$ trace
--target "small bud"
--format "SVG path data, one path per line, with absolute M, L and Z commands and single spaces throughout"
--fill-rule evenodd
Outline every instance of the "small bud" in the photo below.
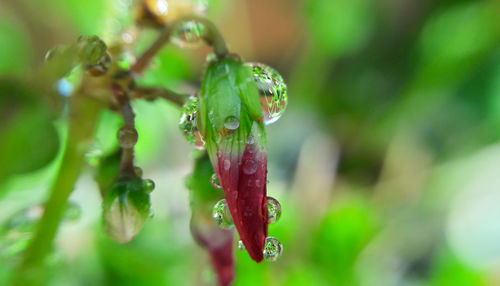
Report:
M 126 178 L 119 180 L 110 186 L 110 188 L 106 191 L 103 203 L 103 224 L 104 230 L 109 238 L 121 243 L 125 243 L 131 241 L 139 232 L 151 213 L 150 190 L 145 187 L 144 181 L 138 178 Z

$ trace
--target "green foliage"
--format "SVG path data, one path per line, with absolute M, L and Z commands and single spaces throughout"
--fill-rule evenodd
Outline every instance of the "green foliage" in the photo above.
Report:
M 10 175 L 31 172 L 43 167 L 54 159 L 58 152 L 59 146 L 59 139 L 58 134 L 52 122 L 53 117 L 49 108 L 44 101 L 44 95 L 26 85 L 27 84 L 19 80 L 6 79 L 0 81 L 0 119 L 3 123 L 0 127 L 0 156 L 4 162 L 9 163 L 0 165 L 0 181 Z

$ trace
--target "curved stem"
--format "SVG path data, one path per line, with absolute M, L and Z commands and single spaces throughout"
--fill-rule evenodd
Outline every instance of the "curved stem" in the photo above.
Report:
M 219 59 L 224 57 L 229 53 L 225 41 L 220 32 L 213 22 L 203 17 L 195 15 L 188 15 L 181 18 L 170 24 L 168 24 L 161 30 L 160 34 L 156 40 L 137 60 L 130 69 L 130 71 L 137 74 L 141 74 L 147 67 L 155 56 L 170 39 L 174 31 L 176 31 L 183 22 L 188 21 L 195 21 L 201 23 L 205 27 L 207 32 L 204 34 L 203 38 L 207 44 L 212 46 L 215 54 Z
M 79 176 L 84 161 L 85 145 L 93 135 L 96 124 L 99 107 L 97 103 L 79 94 L 75 94 L 70 103 L 70 117 L 68 135 L 65 149 L 59 171 L 50 190 L 50 196 L 45 205 L 45 211 L 38 225 L 33 238 L 30 243 L 26 251 L 22 261 L 14 278 L 13 285 L 20 285 L 24 286 L 41 284 L 43 281 L 42 277 L 43 271 L 42 265 L 45 258 L 50 251 L 68 199 Z

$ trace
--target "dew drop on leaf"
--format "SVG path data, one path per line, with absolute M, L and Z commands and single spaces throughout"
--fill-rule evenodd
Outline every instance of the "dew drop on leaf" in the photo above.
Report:
M 281 243 L 275 238 L 271 237 L 267 237 L 265 241 L 265 244 L 263 254 L 264 258 L 269 262 L 274 262 L 279 259 L 279 258 L 282 254 L 282 252 L 283 248 Z
M 185 104 L 183 108 L 183 112 L 180 119 L 179 123 L 179 127 L 187 141 L 194 145 L 195 148 L 201 150 L 204 148 L 204 141 L 198 129 L 197 124 L 197 116 L 199 107 L 198 106 L 198 97 L 192 95 Z
M 215 173 L 211 175 L 210 181 L 211 185 L 216 189 L 222 189 L 222 186 L 220 184 L 216 174 Z
M 220 228 L 229 229 L 233 227 L 234 223 L 228 207 L 227 203 L 225 199 L 221 200 L 215 204 L 213 211 L 213 218 L 214 220 Z
M 278 221 L 281 215 L 281 206 L 279 202 L 275 199 L 271 197 L 267 197 L 267 202 L 268 220 L 268 224 L 270 224 L 274 223 Z
M 287 104 L 287 88 L 283 79 L 279 73 L 269 66 L 259 63 L 247 63 L 246 65 L 251 67 L 253 77 L 259 91 L 260 102 L 261 102 L 264 119 L 264 123 L 267 125 L 274 123 L 282 116 Z

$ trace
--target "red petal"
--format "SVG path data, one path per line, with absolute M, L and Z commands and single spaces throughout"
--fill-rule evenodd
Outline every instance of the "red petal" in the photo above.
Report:
M 207 249 L 210 255 L 212 265 L 218 277 L 219 285 L 224 286 L 230 285 L 234 278 L 233 237 L 233 231 L 221 229 L 213 222 L 211 218 L 206 218 L 195 213 L 192 218 L 191 223 L 191 231 L 194 238 L 197 243 L 204 248 Z
M 233 252 L 233 239 L 229 239 L 225 244 L 218 248 L 210 249 L 209 250 L 213 267 L 214 267 L 218 277 L 219 285 L 224 286 L 230 285 L 234 278 L 234 271 L 233 266 L 234 264 L 232 250 Z
M 263 261 L 263 252 L 266 236 L 267 238 L 267 210 L 266 206 L 267 202 L 266 190 L 267 172 L 267 159 L 265 154 L 254 145 L 247 145 L 241 157 L 230 154 L 228 155 L 218 151 L 218 160 L 216 170 L 221 184 L 224 190 L 226 198 L 235 226 L 246 249 L 252 259 L 258 262 Z

